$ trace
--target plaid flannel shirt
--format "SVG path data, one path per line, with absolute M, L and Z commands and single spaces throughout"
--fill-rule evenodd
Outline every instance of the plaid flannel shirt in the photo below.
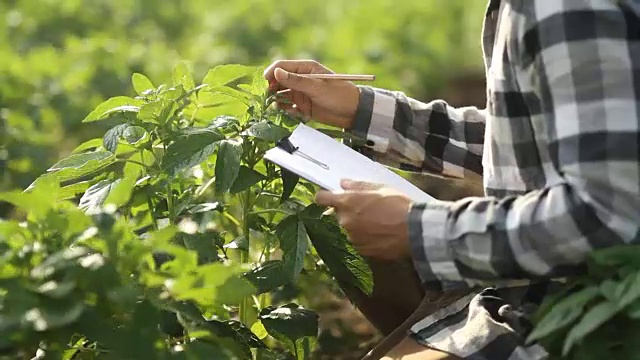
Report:
M 487 306 L 482 296 L 521 306 L 526 287 L 514 287 L 514 281 L 529 284 L 539 281 L 569 277 L 583 271 L 586 257 L 595 249 L 639 242 L 640 232 L 640 1 L 625 0 L 504 0 L 489 2 L 482 35 L 487 85 L 487 107 L 483 111 L 472 107 L 454 108 L 441 100 L 424 103 L 410 98 L 403 93 L 362 86 L 360 104 L 353 132 L 367 138 L 369 146 L 380 156 L 393 159 L 396 166 L 416 168 L 461 178 L 473 173 L 483 175 L 486 196 L 462 199 L 458 201 L 415 204 L 410 213 L 410 240 L 415 267 L 426 288 L 446 289 L 474 286 L 490 286 L 500 290 L 468 297 L 415 325 L 413 331 L 419 341 L 464 358 L 485 359 L 531 359 L 545 357 L 542 348 L 526 347 L 521 343 L 524 335 L 514 323 L 507 322 L 508 337 L 500 331 L 479 335 L 477 330 L 467 330 L 474 321 L 474 306 Z

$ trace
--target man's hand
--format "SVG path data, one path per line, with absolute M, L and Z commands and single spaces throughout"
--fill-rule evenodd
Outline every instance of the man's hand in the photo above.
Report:
M 391 189 L 374 184 L 344 180 L 341 186 L 346 190 L 341 193 L 322 191 L 317 194 L 316 199 L 318 204 L 335 208 L 339 224 L 347 231 L 350 240 L 361 255 L 384 260 L 393 260 L 403 258 L 409 255 L 408 225 L 408 217 L 412 202 L 406 196 Z
M 291 90 L 280 97 L 276 103 L 277 106 L 295 116 L 299 116 L 307 120 L 312 119 L 333 126 L 349 130 L 353 125 L 359 101 L 360 92 L 356 85 L 348 81 L 334 80 L 322 80 L 305 77 L 304 74 L 329 74 L 334 72 L 315 61 L 309 60 L 284 60 L 274 62 L 265 71 L 264 75 L 272 87 L 276 91 L 287 89 Z

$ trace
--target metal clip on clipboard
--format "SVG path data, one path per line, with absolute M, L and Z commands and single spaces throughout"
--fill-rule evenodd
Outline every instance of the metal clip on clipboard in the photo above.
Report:
M 293 155 L 296 154 L 312 162 L 326 170 L 329 170 L 329 166 L 300 151 L 299 148 L 294 145 L 290 141 L 289 137 L 285 137 L 279 141 L 276 145 L 288 153 Z

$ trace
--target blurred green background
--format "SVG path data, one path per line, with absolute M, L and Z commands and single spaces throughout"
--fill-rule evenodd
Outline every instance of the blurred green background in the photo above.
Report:
M 0 0 L 0 191 L 12 188 L 24 188 L 50 165 L 84 139 L 104 131 L 94 125 L 83 125 L 79 121 L 105 97 L 134 93 L 129 84 L 132 72 L 141 72 L 160 82 L 168 77 L 173 66 L 183 60 L 191 63 L 198 77 L 217 64 L 230 63 L 265 65 L 276 58 L 313 58 L 340 72 L 377 74 L 375 86 L 406 91 L 409 95 L 423 100 L 448 95 L 454 103 L 464 101 L 474 89 L 481 95 L 482 73 L 480 34 L 485 1 L 476 0 L 264 0 L 211 1 L 205 0 L 172 1 L 163 0 Z M 471 96 L 471 101 L 482 102 L 479 96 Z

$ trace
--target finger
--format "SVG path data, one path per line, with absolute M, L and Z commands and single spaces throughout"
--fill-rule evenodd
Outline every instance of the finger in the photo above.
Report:
M 341 202 L 340 199 L 342 195 L 338 194 L 328 191 L 320 190 L 316 195 L 316 200 L 315 198 L 316 203 L 322 206 L 327 206 L 334 207 L 339 206 Z
M 342 179 L 341 184 L 342 188 L 346 190 L 357 191 L 367 191 L 376 190 L 380 189 L 384 187 L 382 184 L 374 183 L 363 181 L 357 181 L 349 179 Z
M 310 73 L 332 73 L 332 71 L 317 62 L 313 60 L 280 60 L 273 63 L 265 69 L 264 74 L 265 79 L 269 81 L 275 80 L 274 72 L 276 68 L 280 68 L 290 72 L 303 74 L 305 73 L 309 74 Z
M 307 94 L 317 94 L 320 90 L 326 83 L 322 80 L 309 78 L 299 74 L 293 72 L 289 72 L 284 70 L 280 68 L 276 68 L 274 72 L 275 79 L 281 86 L 300 92 Z

